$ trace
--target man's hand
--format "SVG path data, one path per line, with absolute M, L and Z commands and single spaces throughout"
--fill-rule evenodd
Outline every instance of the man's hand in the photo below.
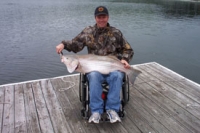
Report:
M 60 43 L 62 44 L 57 45 L 56 47 L 56 51 L 59 55 L 61 53 L 64 48 L 64 44 Z
M 124 61 L 122 58 L 121 63 L 125 65 L 123 66 L 127 69 L 131 67 L 130 66 L 129 64 L 125 59 Z

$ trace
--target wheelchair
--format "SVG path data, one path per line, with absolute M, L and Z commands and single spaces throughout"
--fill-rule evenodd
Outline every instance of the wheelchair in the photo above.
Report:
M 82 104 L 81 115 L 84 119 L 88 120 L 91 114 L 91 112 L 89 106 L 90 100 L 89 92 L 90 90 L 88 80 L 85 74 L 80 73 L 79 88 L 79 95 L 80 101 Z M 125 114 L 124 108 L 127 103 L 129 100 L 129 80 L 127 75 L 125 74 L 124 73 L 125 77 L 124 75 L 121 91 L 121 97 L 120 95 L 121 102 L 121 106 L 119 110 L 118 114 L 120 118 L 124 118 Z M 102 83 L 102 88 L 103 90 L 102 95 L 102 99 L 104 100 L 104 104 L 106 101 L 106 97 L 108 93 L 109 89 L 109 86 L 107 82 L 106 81 Z M 105 103 L 104 106 L 104 112 L 106 111 L 105 108 Z

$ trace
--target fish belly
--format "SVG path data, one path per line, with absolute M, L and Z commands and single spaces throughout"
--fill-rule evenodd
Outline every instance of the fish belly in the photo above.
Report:
M 93 71 L 97 71 L 103 74 L 108 74 L 113 71 L 118 70 L 119 69 L 115 67 L 110 63 L 104 62 L 100 62 L 96 61 L 98 62 L 90 62 L 86 63 L 86 62 L 81 64 L 82 69 L 83 73 L 88 73 Z

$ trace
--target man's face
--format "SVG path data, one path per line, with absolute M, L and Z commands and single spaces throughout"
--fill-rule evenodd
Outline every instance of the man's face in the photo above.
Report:
M 107 15 L 99 15 L 95 17 L 96 22 L 98 27 L 101 28 L 106 27 L 108 22 L 109 16 Z

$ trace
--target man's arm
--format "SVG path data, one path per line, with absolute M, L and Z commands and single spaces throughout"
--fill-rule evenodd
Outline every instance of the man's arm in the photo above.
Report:
M 65 49 L 70 52 L 72 51 L 72 52 L 76 53 L 82 50 L 86 44 L 87 36 L 87 32 L 88 28 L 85 28 L 81 33 L 77 35 L 74 39 L 65 41 L 64 39 L 60 44 L 56 46 L 56 52 L 59 53 L 64 49 Z
M 130 45 L 125 39 L 122 34 L 122 45 L 123 43 L 122 48 L 123 46 L 122 51 L 122 59 L 127 61 L 129 63 L 131 60 L 134 54 L 134 52 Z

